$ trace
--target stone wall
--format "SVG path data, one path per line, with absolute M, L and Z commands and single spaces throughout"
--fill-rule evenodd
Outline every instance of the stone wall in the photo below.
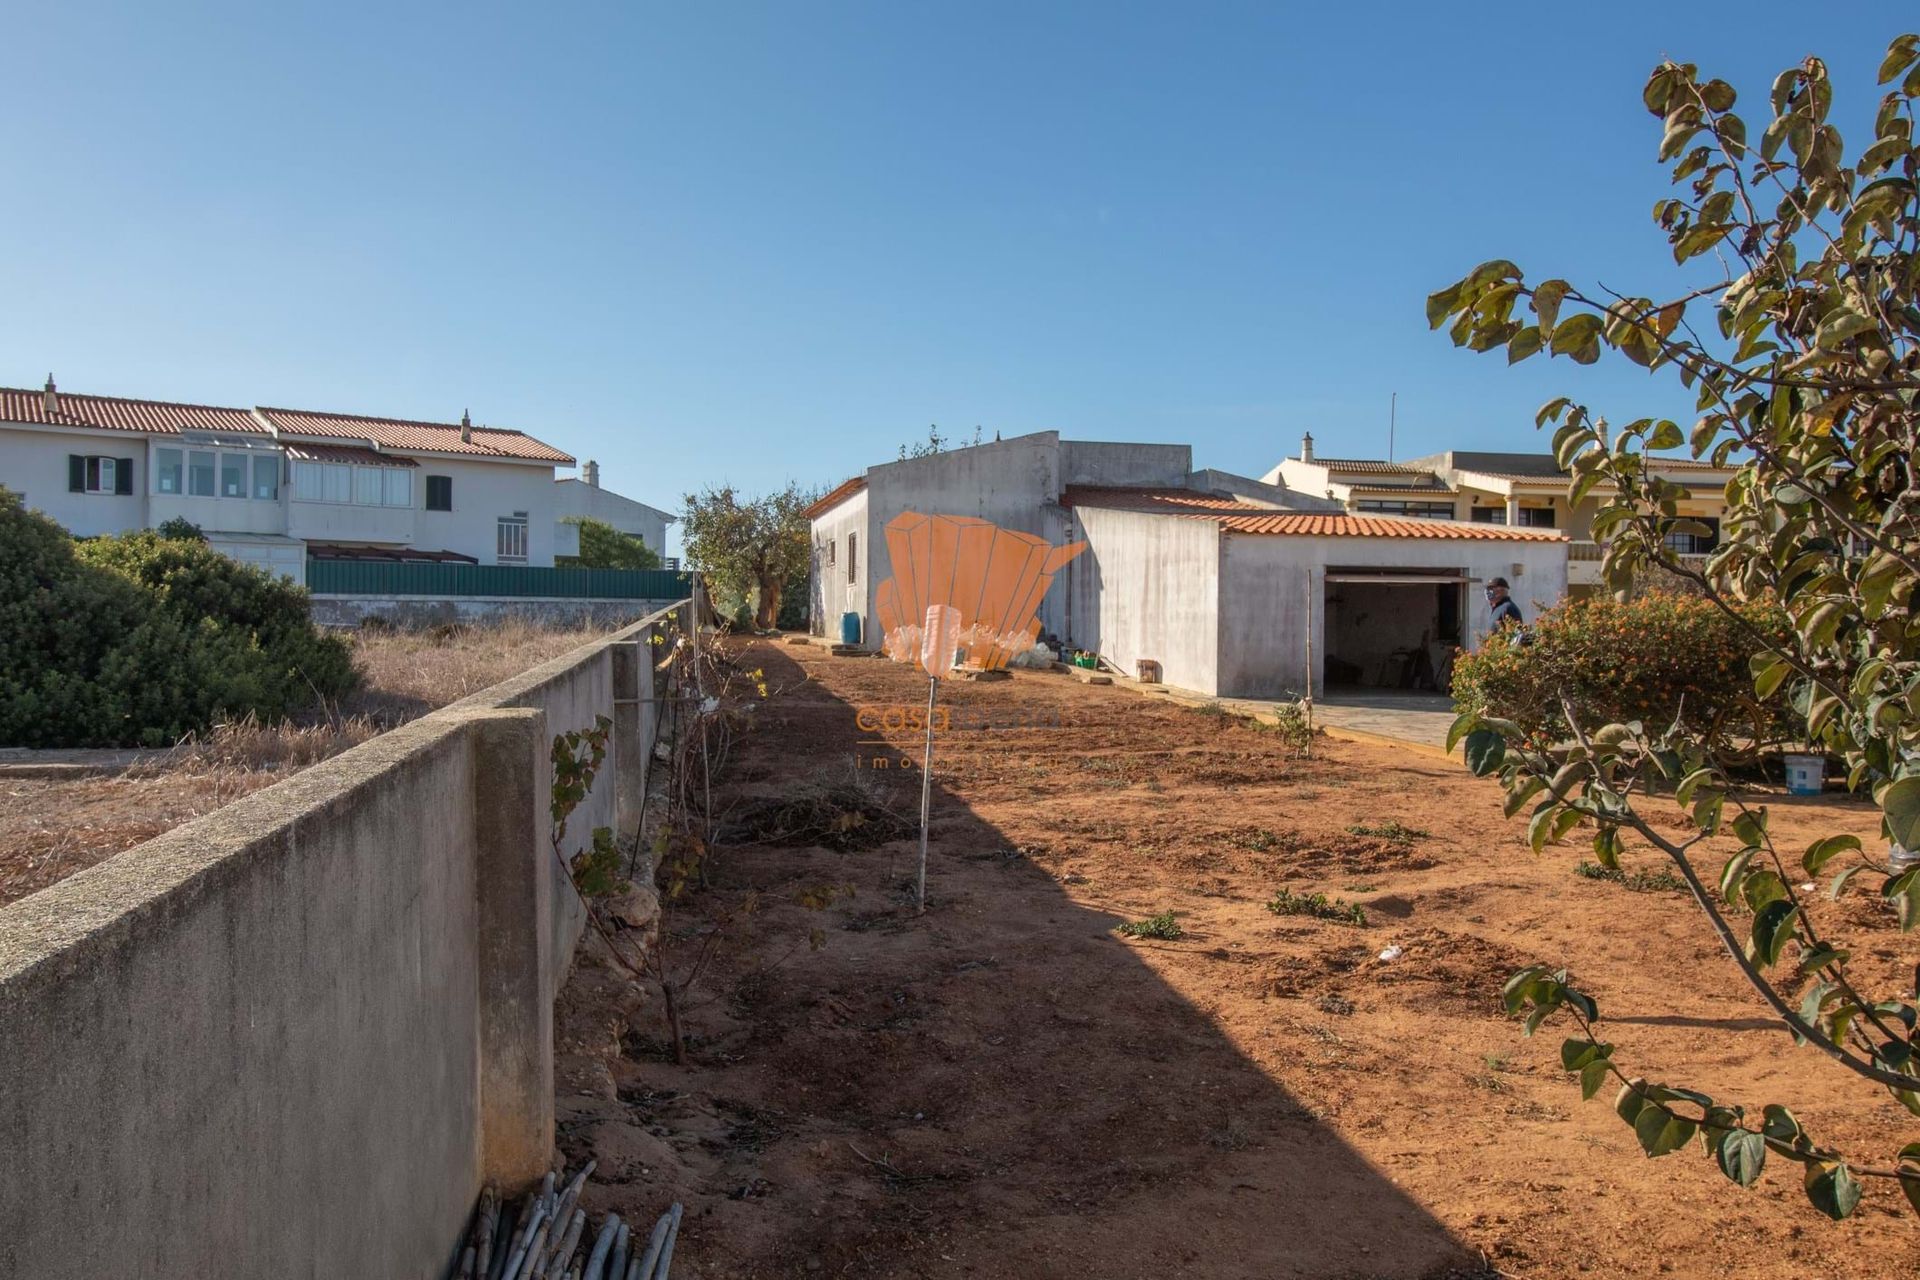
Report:
M 374 619 L 408 630 L 467 623 L 486 623 L 516 618 L 556 627 L 590 626 L 620 627 L 672 605 L 670 601 L 508 597 L 441 597 L 382 595 L 313 595 L 310 609 L 315 622 L 324 626 L 353 628 Z
M 0 1274 L 45 1277 L 442 1276 L 483 1183 L 521 1184 L 545 1169 L 553 1143 L 552 1003 L 585 916 L 550 847 L 551 738 L 605 714 L 615 722 L 609 765 L 569 828 L 584 843 L 594 826 L 632 823 L 653 738 L 652 639 L 688 619 L 683 604 L 394 731 L 0 909 L 0 1144 Z

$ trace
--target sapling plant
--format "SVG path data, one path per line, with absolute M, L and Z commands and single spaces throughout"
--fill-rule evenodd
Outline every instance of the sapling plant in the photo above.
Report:
M 1599 865 L 1614 869 L 1629 833 L 1664 855 L 1732 962 L 1795 1042 L 1828 1058 L 1838 1072 L 1920 1114 L 1920 976 L 1859 967 L 1804 881 L 1826 879 L 1830 898 L 1871 894 L 1904 932 L 1920 923 L 1920 875 L 1905 851 L 1920 848 L 1920 500 L 1914 469 L 1920 445 L 1920 209 L 1913 101 L 1920 96 L 1920 36 L 1903 34 L 1886 50 L 1871 142 L 1850 158 L 1831 114 L 1836 96 L 1824 62 L 1811 57 L 1780 72 L 1751 134 L 1732 85 L 1671 60 L 1652 70 L 1642 101 L 1663 126 L 1659 151 L 1677 191 L 1653 212 L 1685 277 L 1655 297 L 1555 278 L 1533 281 L 1512 261 L 1491 260 L 1428 299 L 1428 320 L 1474 351 L 1504 350 L 1510 363 L 1544 354 L 1590 365 L 1608 353 L 1674 379 L 1695 398 L 1694 424 L 1647 417 L 1617 427 L 1564 396 L 1541 408 L 1574 503 L 1593 496 L 1607 585 L 1625 591 L 1650 567 L 1688 583 L 1737 627 L 1762 603 L 1785 611 L 1784 629 L 1753 628 L 1752 685 L 1756 698 L 1783 700 L 1809 750 L 1841 760 L 1847 787 L 1876 806 L 1880 840 L 1838 831 L 1786 848 L 1768 811 L 1736 789 L 1720 742 L 1683 708 L 1671 721 L 1594 723 L 1564 699 L 1553 732 L 1529 733 L 1497 704 L 1464 712 L 1448 735 L 1476 773 L 1500 779 L 1536 850 L 1587 827 Z M 1649 1157 L 1683 1150 L 1694 1138 L 1727 1178 L 1748 1187 L 1776 1160 L 1797 1164 L 1811 1204 L 1837 1220 L 1855 1212 L 1865 1183 L 1893 1184 L 1920 1210 L 1920 1126 L 1893 1122 L 1874 1150 L 1843 1152 L 1803 1126 L 1784 1101 L 1740 1102 L 1647 1077 L 1600 1037 L 1598 1003 L 1564 970 L 1537 964 L 1512 977 L 1505 1004 L 1531 1034 L 1551 1018 L 1572 1024 L 1560 1058 L 1588 1098 L 1617 1081 L 1616 1109 Z M 1674 535 L 1704 530 L 1678 512 L 1687 488 L 1659 474 L 1659 453 L 1685 446 L 1694 459 L 1732 470 L 1719 544 L 1702 563 L 1676 553 Z M 1687 823 L 1682 835 L 1646 817 L 1656 792 L 1671 795 Z M 1700 864 L 1707 840 L 1726 832 L 1739 844 L 1715 875 Z

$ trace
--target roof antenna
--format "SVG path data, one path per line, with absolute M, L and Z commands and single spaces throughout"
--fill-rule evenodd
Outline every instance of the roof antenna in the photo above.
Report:
M 1392 393 L 1390 401 L 1390 415 L 1388 461 L 1393 463 L 1395 451 L 1395 431 L 1397 423 L 1397 391 Z
M 472 434 L 469 410 L 463 409 L 460 436 L 462 443 L 470 444 L 472 440 Z

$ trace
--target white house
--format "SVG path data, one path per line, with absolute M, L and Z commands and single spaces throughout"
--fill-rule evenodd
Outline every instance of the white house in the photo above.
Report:
M 901 512 L 977 516 L 1063 544 L 1082 539 L 1088 548 L 1059 572 L 1039 609 L 1041 627 L 1070 647 L 1095 650 L 1131 673 L 1142 659 L 1159 663 L 1166 683 L 1214 695 L 1279 696 L 1306 688 L 1309 642 L 1314 683 L 1401 684 L 1441 664 L 1452 646 L 1475 647 L 1487 636 L 1488 612 L 1479 588 L 1501 576 L 1528 610 L 1559 602 L 1567 588 L 1567 540 L 1556 530 L 1347 513 L 1339 501 L 1285 483 L 1193 469 L 1188 446 L 1065 441 L 1047 432 L 871 467 L 812 504 L 812 599 L 816 630 L 837 636 L 843 613 L 859 614 L 862 643 L 878 647 L 874 624 L 878 586 L 891 574 L 883 529 Z
M 220 407 L 83 395 L 58 391 L 51 378 L 41 391 L 0 388 L 0 482 L 80 537 L 155 527 L 178 517 L 199 526 L 213 545 L 233 556 L 304 581 L 306 557 L 454 561 L 552 566 L 556 552 L 556 466 L 572 466 L 573 457 L 520 431 L 458 423 L 435 423 L 289 409 Z
M 677 521 L 673 515 L 601 487 L 599 463 L 589 460 L 582 465 L 579 478 L 560 478 L 555 481 L 555 514 L 562 527 L 557 532 L 557 554 L 576 554 L 578 541 L 577 519 L 592 518 L 639 539 L 664 562 L 667 525 Z

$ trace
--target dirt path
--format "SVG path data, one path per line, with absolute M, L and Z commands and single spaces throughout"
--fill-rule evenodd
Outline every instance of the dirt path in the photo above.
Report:
M 1811 1130 L 1843 1146 L 1882 1155 L 1906 1113 L 1856 1087 L 1773 1029 L 1681 896 L 1577 878 L 1573 846 L 1533 857 L 1494 788 L 1434 759 L 1326 742 L 1309 763 L 1249 724 L 1051 675 L 1020 673 L 1011 682 L 943 688 L 955 719 L 936 770 L 931 912 L 917 921 L 899 887 L 912 868 L 911 839 L 857 851 L 763 846 L 727 851 L 717 885 L 680 916 L 682 930 L 756 893 L 760 905 L 696 995 L 694 1068 L 667 1060 L 656 1002 L 622 1016 L 606 972 L 581 964 L 560 1003 L 562 1147 L 601 1162 L 590 1202 L 648 1215 L 676 1196 L 689 1207 L 677 1276 L 1204 1277 L 1515 1275 L 1913 1276 L 1920 1226 L 1877 1184 L 1855 1220 L 1835 1227 L 1806 1205 L 1790 1166 L 1742 1194 L 1696 1150 L 1648 1163 L 1605 1101 L 1584 1104 L 1557 1065 L 1558 1034 L 1524 1041 L 1496 1005 L 1504 977 L 1531 960 L 1571 963 L 1599 999 L 1621 1059 L 1654 1077 L 1749 1101 L 1788 1100 Z M 737 813 L 803 788 L 859 781 L 905 814 L 917 811 L 917 774 L 862 766 L 900 754 L 859 727 L 856 709 L 916 706 L 926 686 L 896 665 L 760 643 L 749 657 L 779 689 L 727 775 Z M 1855 963 L 1891 973 L 1917 949 L 1864 897 L 1824 908 L 1860 946 Z M 1263 905 L 1282 887 L 1361 903 L 1366 927 L 1271 913 Z M 1871 834 L 1868 811 L 1825 801 L 1780 807 L 1789 842 L 1815 818 Z M 1121 939 L 1112 927 L 1171 909 L 1185 933 L 1175 941 Z M 797 900 L 825 885 L 852 889 L 821 911 Z M 1696 989 L 1676 1005 L 1658 989 L 1670 974 Z M 1428 834 L 1365 834 L 1392 821 Z

